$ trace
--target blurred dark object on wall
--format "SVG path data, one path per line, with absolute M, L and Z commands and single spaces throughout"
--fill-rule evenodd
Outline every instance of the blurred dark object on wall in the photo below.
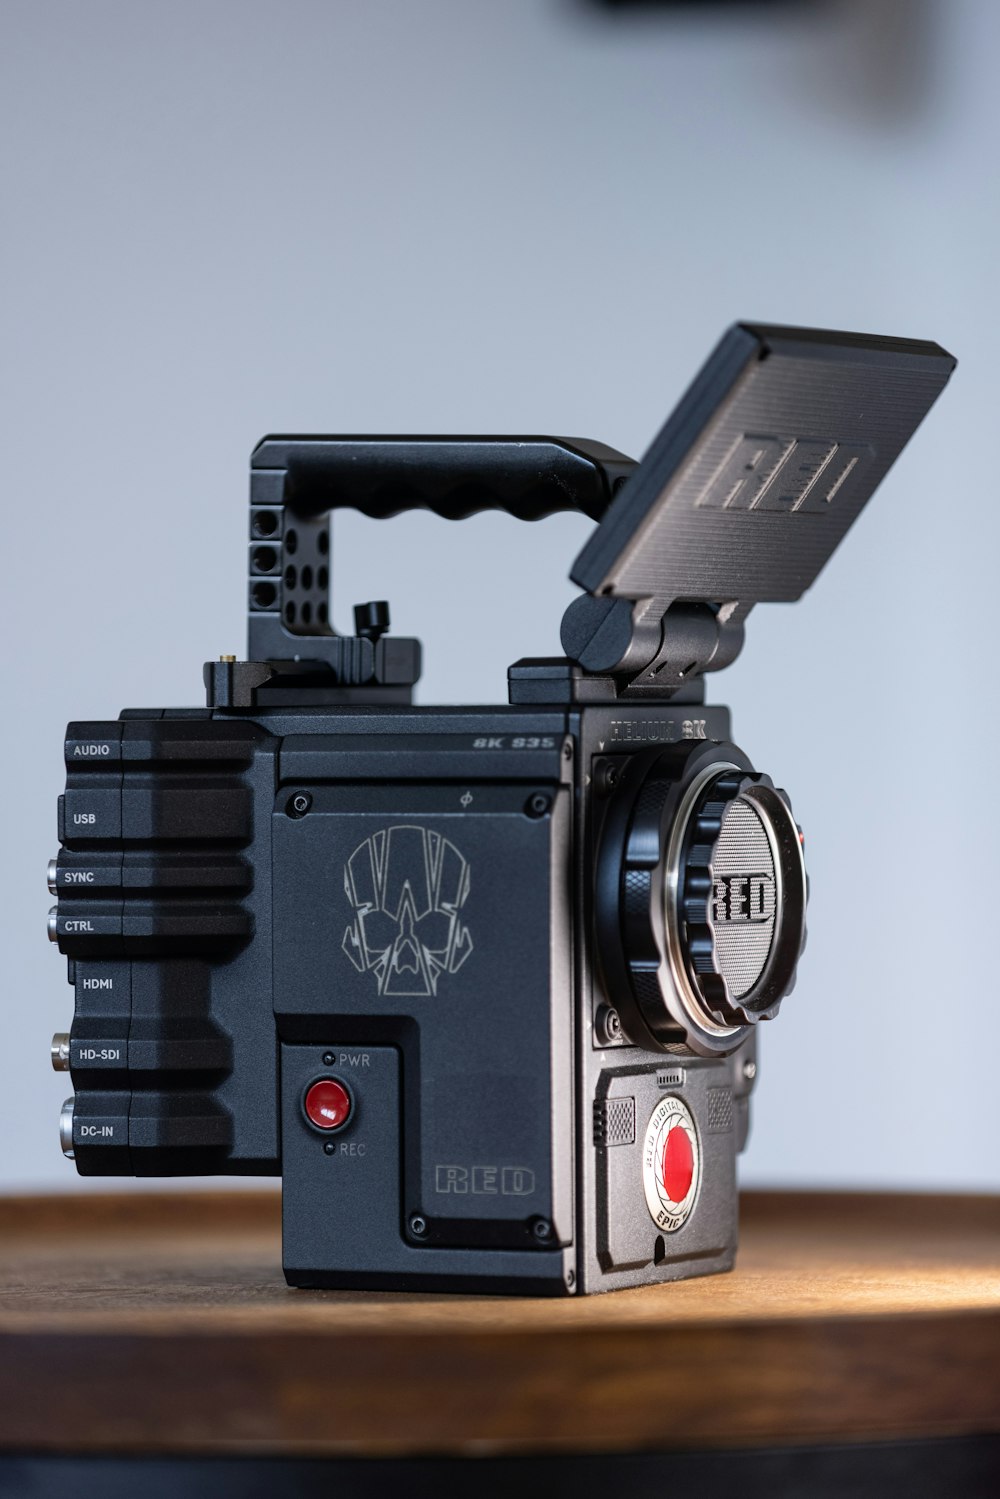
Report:
M 747 34 L 770 30 L 783 51 L 773 77 L 761 77 L 761 87 L 777 88 L 863 126 L 907 127 L 925 115 L 935 80 L 935 62 L 949 18 L 946 0 L 572 0 L 573 11 L 616 26 L 662 24 L 661 35 L 676 25 L 688 37 L 697 30 L 714 33 L 727 23 Z M 786 48 L 802 48 L 802 60 L 789 69 Z
M 780 8 L 789 9 L 812 9 L 828 4 L 830 0 L 586 0 L 605 10 L 715 11 L 734 10 L 745 12 L 754 10 L 773 11 Z

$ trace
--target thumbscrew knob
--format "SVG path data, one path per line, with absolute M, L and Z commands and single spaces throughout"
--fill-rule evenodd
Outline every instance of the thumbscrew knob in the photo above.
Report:
M 358 636 L 375 642 L 390 629 L 390 617 L 389 606 L 386 601 L 372 601 L 354 606 L 355 631 Z

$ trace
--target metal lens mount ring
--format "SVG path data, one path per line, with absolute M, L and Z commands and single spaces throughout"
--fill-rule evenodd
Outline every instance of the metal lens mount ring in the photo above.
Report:
M 658 1051 L 682 1045 L 704 1056 L 735 1051 L 758 1020 L 772 1018 L 792 986 L 804 933 L 806 882 L 799 834 L 786 799 L 731 745 L 682 745 L 636 757 L 627 767 L 606 818 L 598 856 L 595 908 L 598 950 L 608 992 L 631 1041 Z
M 775 1015 L 792 985 L 804 935 L 806 879 L 799 832 L 788 804 L 765 775 L 744 775 L 728 767 L 715 774 L 707 767 L 690 786 L 670 835 L 664 893 L 668 951 L 673 977 L 685 1001 L 705 1024 L 731 1032 Z

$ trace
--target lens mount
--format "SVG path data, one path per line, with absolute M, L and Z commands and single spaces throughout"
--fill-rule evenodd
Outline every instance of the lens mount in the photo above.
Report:
M 729 1054 L 745 1040 L 750 1026 L 774 1016 L 792 986 L 804 936 L 806 880 L 799 833 L 786 798 L 731 744 L 684 744 L 634 757 L 623 774 L 608 809 L 598 851 L 595 908 L 597 947 L 609 995 L 632 1042 L 657 1051 L 683 1046 L 703 1055 Z

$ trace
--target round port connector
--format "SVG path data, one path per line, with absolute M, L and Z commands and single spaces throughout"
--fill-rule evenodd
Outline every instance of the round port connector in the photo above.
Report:
M 277 511 L 260 509 L 253 512 L 252 521 L 252 532 L 255 537 L 268 537 L 276 534 L 279 527 L 279 515 Z
M 60 1143 L 62 1152 L 66 1158 L 71 1160 L 75 1159 L 75 1152 L 73 1138 L 73 1127 L 75 1099 L 71 1096 L 63 1104 L 60 1115 L 59 1128 Z
M 269 581 L 262 580 L 254 583 L 251 589 L 251 600 L 255 609 L 267 610 L 272 608 L 278 596 L 275 584 Z
M 56 897 L 58 893 L 57 879 L 58 867 L 57 859 L 54 858 L 49 860 L 47 867 L 47 886 L 49 893 Z
M 54 943 L 58 941 L 58 906 L 53 906 L 48 913 L 47 924 L 47 932 L 48 940 Z
M 65 1072 L 69 1070 L 70 1060 L 70 1038 L 68 1033 L 55 1033 L 52 1038 L 50 1052 L 52 1068 L 57 1072 Z
M 620 1017 L 617 1010 L 611 1006 L 604 1005 L 599 1008 L 596 1019 L 595 1027 L 596 1035 L 600 1045 L 616 1045 L 623 1039 L 623 1035 Z

